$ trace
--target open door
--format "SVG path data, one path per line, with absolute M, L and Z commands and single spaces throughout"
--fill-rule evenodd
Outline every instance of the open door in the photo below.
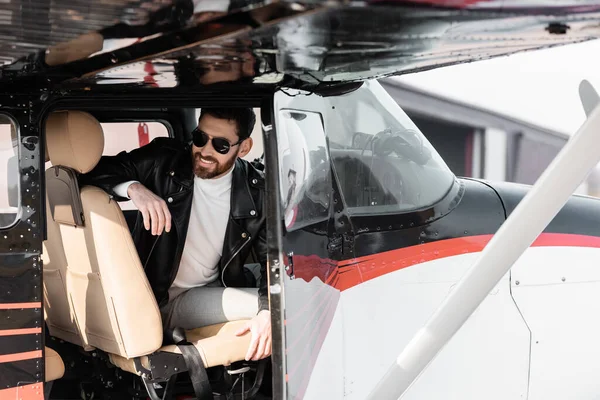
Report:
M 44 228 L 44 213 L 40 169 L 44 159 L 40 155 L 40 142 L 37 130 L 30 120 L 27 99 L 1 99 L 0 116 L 0 399 L 43 399 L 43 382 L 45 378 L 42 299 L 42 271 L 40 258 Z
M 460 201 L 466 191 L 418 128 L 375 80 L 353 86 L 339 86 L 321 94 L 285 89 L 275 93 L 271 123 L 266 128 L 270 140 L 266 163 L 269 186 L 270 278 L 274 336 L 273 363 L 276 373 L 274 399 L 363 399 L 376 383 L 389 364 L 439 302 L 448 293 L 469 264 L 454 260 L 446 264 L 426 264 L 441 259 L 437 241 L 462 237 L 468 232 L 460 228 L 463 214 L 452 214 L 460 203 L 465 211 L 474 207 Z M 422 385 L 411 389 L 413 398 L 428 398 L 443 386 L 445 393 L 458 387 L 469 387 L 467 393 L 483 393 L 499 375 L 511 382 L 500 394 L 526 393 L 529 349 L 529 332 L 512 300 L 508 274 L 498 290 L 471 325 L 467 338 L 476 337 L 482 331 L 497 344 L 491 349 L 486 341 L 479 341 L 477 350 L 465 353 L 464 346 L 458 346 Z M 486 218 L 481 227 L 475 223 L 475 232 L 484 232 L 503 223 L 502 205 L 494 192 L 482 184 L 476 208 Z M 469 369 L 474 364 L 491 366 L 475 371 Z M 489 362 L 501 356 L 502 363 Z M 490 355 L 501 347 L 501 354 Z
M 342 210 L 342 202 L 334 187 L 331 162 L 325 128 L 324 116 L 326 103 L 323 97 L 316 95 L 288 96 L 287 90 L 275 93 L 271 114 L 263 118 L 263 126 L 266 142 L 266 163 L 270 197 L 268 226 L 271 233 L 270 272 L 271 303 L 273 315 L 273 331 L 274 398 L 296 399 L 315 397 L 306 390 L 317 390 L 319 398 L 339 398 L 343 391 L 342 348 L 342 328 L 338 310 L 340 293 L 333 284 L 337 277 L 337 263 L 343 252 L 343 232 L 351 227 L 344 225 L 344 216 L 335 214 Z M 326 385 L 314 370 L 318 358 L 325 359 L 328 369 Z M 326 338 L 334 346 L 322 347 Z

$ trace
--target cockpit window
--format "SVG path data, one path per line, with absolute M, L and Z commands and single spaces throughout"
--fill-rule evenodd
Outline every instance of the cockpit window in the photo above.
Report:
M 19 214 L 20 198 L 20 176 L 18 164 L 18 152 L 19 148 L 18 144 L 17 125 L 11 118 L 4 114 L 0 114 L 0 182 L 3 182 L 4 189 L 0 190 L 0 228 L 6 228 L 12 225 L 17 219 Z
M 328 219 L 331 190 L 331 181 L 330 160 L 327 153 L 326 139 L 321 114 L 303 110 L 283 109 L 277 114 L 278 126 L 278 148 L 280 160 L 279 166 L 280 186 L 280 194 L 284 210 L 286 230 L 290 231 Z
M 345 204 L 350 215 L 378 214 L 406 212 L 429 207 L 441 200 L 451 188 L 454 181 L 454 176 L 443 160 L 412 121 L 377 82 L 366 82 L 357 90 L 345 95 L 328 98 L 329 104 L 328 127 L 336 126 L 326 132 L 329 140 L 330 152 Z

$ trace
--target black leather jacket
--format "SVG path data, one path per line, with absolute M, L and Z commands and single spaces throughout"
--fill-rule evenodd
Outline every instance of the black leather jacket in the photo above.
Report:
M 92 185 L 100 187 L 118 201 L 128 200 L 115 194 L 113 189 L 117 184 L 135 179 L 167 202 L 172 218 L 172 227 L 169 233 L 164 232 L 159 236 L 154 236 L 144 228 L 142 216 L 139 212 L 132 235 L 141 261 L 160 307 L 168 301 L 168 290 L 177 273 L 185 242 L 191 209 L 193 192 L 193 172 L 191 146 L 169 138 L 157 138 L 147 145 L 128 153 L 122 152 L 115 156 L 104 156 L 93 170 L 79 177 L 79 185 Z M 259 311 L 268 309 L 266 262 L 267 255 L 265 214 L 263 210 L 265 191 L 264 175 L 250 163 L 238 158 L 232 175 L 231 208 L 219 268 L 223 286 L 238 287 L 253 286 L 251 274 L 243 267 L 252 251 L 256 262 L 260 263 Z

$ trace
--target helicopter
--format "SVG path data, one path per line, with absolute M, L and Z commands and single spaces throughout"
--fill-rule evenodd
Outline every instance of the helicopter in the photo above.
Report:
M 235 1 L 228 2 L 147 0 L 80 3 L 10 0 L 2 6 L 10 21 L 0 29 L 0 91 L 1 176 L 5 177 L 0 207 L 0 399 L 322 399 L 522 399 L 595 398 L 598 392 L 599 326 L 593 318 L 600 305 L 596 261 L 600 251 L 600 199 L 571 194 L 598 160 L 599 101 L 596 91 L 584 82 L 579 89 L 588 119 L 533 187 L 455 176 L 417 126 L 377 82 L 378 78 L 600 38 L 600 1 L 517 1 L 437 0 L 345 2 Z M 78 185 L 77 175 L 105 154 L 143 146 L 160 135 L 188 142 L 200 109 L 222 105 L 255 108 L 260 118 L 253 134 L 258 146 L 250 161 L 266 175 L 267 275 L 255 277 L 268 281 L 273 343 L 271 357 L 257 361 L 243 360 L 250 338 L 234 335 L 242 320 L 187 331 L 181 341 L 172 343 L 164 336 L 157 307 L 130 234 L 138 212 L 96 188 Z M 200 373 L 209 385 L 197 384 Z

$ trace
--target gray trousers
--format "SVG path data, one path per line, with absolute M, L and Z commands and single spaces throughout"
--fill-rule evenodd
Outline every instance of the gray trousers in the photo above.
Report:
M 258 312 L 258 288 L 227 288 L 220 286 L 219 279 L 209 285 L 190 289 L 174 298 L 160 309 L 164 328 L 170 328 L 180 327 L 187 330 L 204 326 L 254 317 Z

